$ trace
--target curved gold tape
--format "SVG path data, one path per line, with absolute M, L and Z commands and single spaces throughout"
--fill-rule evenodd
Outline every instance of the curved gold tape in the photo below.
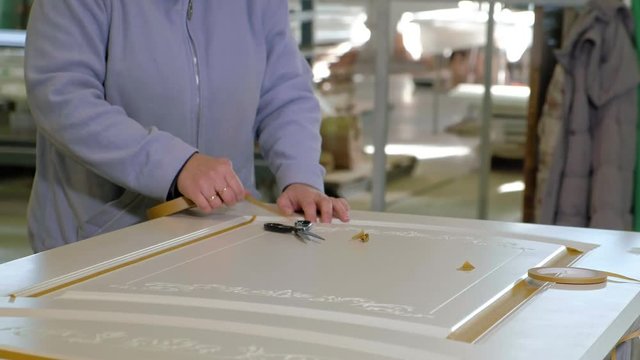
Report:
M 194 202 L 187 198 L 182 196 L 172 200 L 162 203 L 147 210 L 147 218 L 151 220 L 154 219 L 174 214 L 179 212 L 196 206 Z
M 616 278 L 640 283 L 640 280 L 614 273 L 584 268 L 564 267 L 539 267 L 535 268 L 529 269 L 528 276 L 533 279 L 546 282 L 551 282 L 561 284 L 571 284 L 578 285 L 597 284 L 606 282 L 608 277 L 612 277 Z
M 293 219 L 293 216 L 285 213 L 276 205 L 272 204 L 268 204 L 263 202 L 248 194 L 244 197 L 246 201 L 267 211 L 276 215 L 289 219 Z
M 636 331 L 626 335 L 619 340 L 617 344 L 613 348 L 611 352 L 611 356 L 610 359 L 613 360 L 617 360 L 617 347 L 623 343 L 638 338 L 640 338 L 640 330 Z

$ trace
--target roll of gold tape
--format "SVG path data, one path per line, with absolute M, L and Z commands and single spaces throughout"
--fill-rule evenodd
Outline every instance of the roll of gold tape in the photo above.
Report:
M 595 270 L 581 268 L 563 267 L 539 267 L 530 269 L 528 272 L 529 277 L 533 279 L 546 282 L 550 282 L 562 284 L 597 284 L 607 281 L 607 275 L 606 273 Z
M 606 282 L 608 277 L 612 277 L 624 280 L 640 283 L 640 280 L 615 273 L 597 270 L 583 268 L 565 267 L 536 267 L 538 268 L 533 268 L 528 271 L 528 276 L 533 279 L 546 282 L 551 282 L 561 284 L 574 284 L 578 285 L 595 284 Z

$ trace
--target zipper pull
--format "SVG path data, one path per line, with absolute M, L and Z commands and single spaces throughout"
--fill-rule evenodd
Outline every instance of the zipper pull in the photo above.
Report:
M 193 0 L 189 0 L 188 6 L 187 19 L 190 21 L 192 19 L 193 11 Z

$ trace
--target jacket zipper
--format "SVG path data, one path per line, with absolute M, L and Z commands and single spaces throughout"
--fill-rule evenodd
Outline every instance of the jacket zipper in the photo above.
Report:
M 194 73 L 196 88 L 196 104 L 197 108 L 196 119 L 195 137 L 196 147 L 199 147 L 199 131 L 200 127 L 201 107 L 201 96 L 200 75 L 199 64 L 196 47 L 189 26 L 189 22 L 191 21 L 193 14 L 193 0 L 189 0 L 188 4 L 187 13 L 187 21 L 186 25 L 187 31 L 194 69 Z

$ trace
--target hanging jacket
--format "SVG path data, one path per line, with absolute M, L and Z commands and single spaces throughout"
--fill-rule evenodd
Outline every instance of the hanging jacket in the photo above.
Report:
M 196 151 L 212 156 L 229 158 L 244 187 L 254 189 L 254 143 L 257 139 L 281 189 L 292 183 L 305 183 L 322 190 L 324 169 L 319 165 L 320 143 L 320 110 L 312 92 L 310 71 L 290 33 L 287 0 L 174 0 L 152 1 L 110 0 L 37 0 L 32 9 L 27 34 L 25 73 L 30 106 L 37 125 L 37 169 L 28 211 L 30 237 L 35 251 L 41 251 L 130 225 L 143 220 L 146 209 L 166 199 L 171 184 L 182 165 Z
M 623 3 L 615 0 L 594 0 L 589 2 L 585 11 L 575 23 L 565 45 L 557 54 L 558 60 L 565 70 L 565 98 L 562 134 L 556 147 L 555 160 L 551 167 L 541 210 L 541 223 L 624 230 L 631 228 L 632 187 L 636 142 L 636 117 L 637 111 L 636 88 L 639 81 L 636 57 L 632 43 L 633 23 L 629 10 Z

